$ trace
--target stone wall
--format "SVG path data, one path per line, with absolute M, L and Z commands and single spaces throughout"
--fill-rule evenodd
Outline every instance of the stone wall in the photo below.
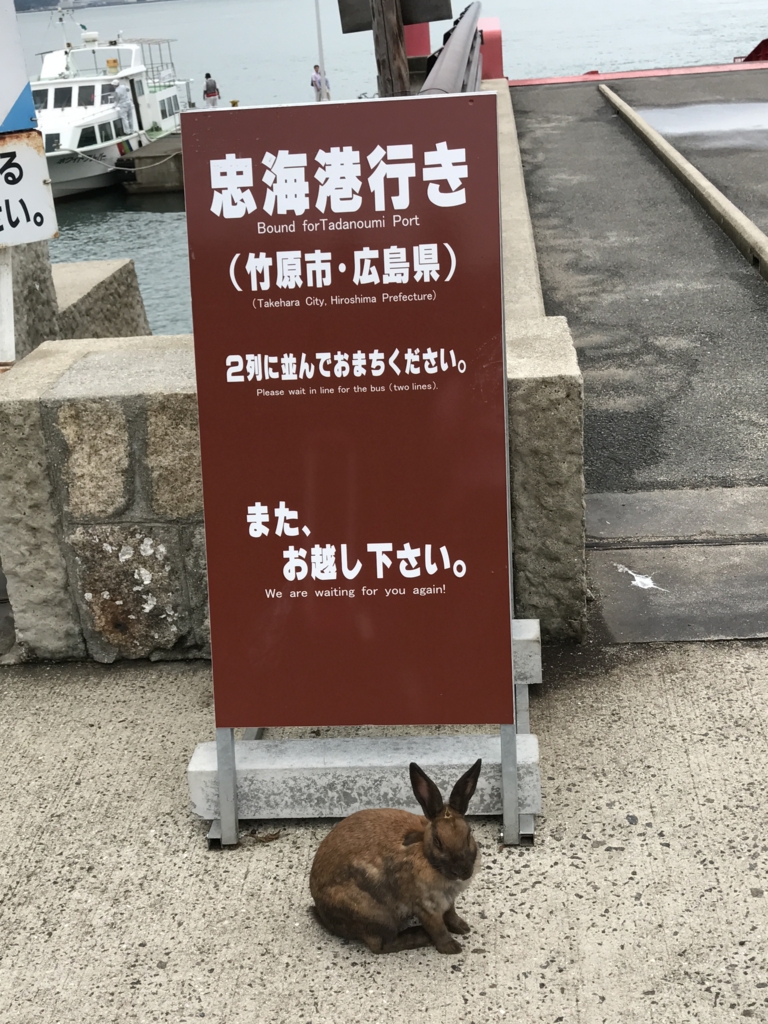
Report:
M 147 335 L 151 334 L 133 262 L 128 259 L 51 264 L 48 242 L 40 242 L 13 247 L 12 252 L 15 342 L 16 360 L 20 361 L 47 340 L 63 338 L 97 338 L 118 335 Z M 13 642 L 13 618 L 8 602 L 0 552 L 0 655 L 6 654 Z M 0 480 L 4 473 L 0 466 Z
M 5 660 L 90 657 L 106 663 L 121 658 L 169 658 L 206 657 L 210 655 L 194 359 L 190 336 L 47 342 L 0 379 L 0 556 L 15 617 L 16 644 Z

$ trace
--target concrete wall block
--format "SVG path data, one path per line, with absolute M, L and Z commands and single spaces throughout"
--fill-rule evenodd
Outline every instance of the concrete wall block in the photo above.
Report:
M 543 638 L 550 641 L 582 640 L 586 626 L 586 587 L 583 452 L 583 385 L 565 318 L 544 318 L 506 326 L 512 502 L 515 611 L 520 618 L 540 618 Z
M 7 581 L 7 591 L 14 613 L 17 644 L 5 658 L 12 661 L 39 658 L 62 659 L 84 657 L 85 650 L 78 617 L 69 590 L 67 569 L 60 545 L 58 516 L 47 464 L 47 456 L 39 405 L 36 401 L 8 400 L 0 387 L 0 556 Z M 9 391 L 14 372 L 6 375 Z
M 115 399 L 75 399 L 55 406 L 49 411 L 52 423 L 64 439 L 63 456 L 60 472 L 63 487 L 62 504 L 66 512 L 76 520 L 102 519 L 124 513 L 130 504 L 132 497 L 131 452 L 132 448 L 128 421 L 122 403 Z
M 196 393 L 151 394 L 147 399 L 147 463 L 150 471 L 152 496 L 151 504 L 155 516 L 172 519 L 201 519 L 203 514 L 199 432 Z
M 0 379 L 0 558 L 8 574 L 8 587 L 20 639 L 12 656 L 35 658 L 91 657 L 108 663 L 118 658 L 180 658 L 208 656 L 210 652 L 192 340 L 188 336 L 68 340 L 43 344 Z M 150 502 L 154 495 L 165 523 L 158 523 Z
M 146 335 L 151 333 L 133 262 L 129 259 L 51 264 L 48 242 L 40 242 L 14 247 L 12 251 L 13 265 L 14 315 L 17 361 L 25 357 L 45 341 L 60 338 L 93 338 Z
M 583 410 L 582 383 L 573 342 L 564 317 L 546 317 L 509 83 L 502 79 L 483 82 L 483 89 L 496 91 L 500 168 L 501 214 L 504 279 L 504 303 L 510 421 L 510 444 L 515 603 L 516 616 L 541 619 L 542 637 L 549 640 L 582 639 L 585 627 L 586 591 L 583 507 Z
M 120 525 L 79 526 L 65 538 L 72 562 L 75 596 L 81 615 L 88 653 L 98 661 L 110 663 L 118 658 L 132 659 L 177 654 L 183 656 L 187 649 L 194 646 L 190 618 L 185 601 L 184 573 L 178 531 L 168 526 L 118 524 Z
M 526 695 L 528 686 L 542 684 L 541 632 L 539 620 L 515 618 L 512 622 L 513 660 L 513 675 L 518 694 L 518 710 L 520 710 L 520 703 L 519 698 L 525 688 Z
M 14 296 L 14 321 L 16 340 L 16 355 L 18 361 L 46 340 L 59 337 L 58 306 L 51 269 L 48 242 L 40 242 L 13 247 L 12 253 L 13 288 Z
M 132 259 L 53 264 L 51 268 L 57 296 L 59 312 L 58 317 L 59 337 L 72 339 L 138 336 L 152 335 Z

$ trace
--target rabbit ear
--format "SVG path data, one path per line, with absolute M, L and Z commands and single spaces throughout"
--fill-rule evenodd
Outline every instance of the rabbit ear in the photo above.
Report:
M 449 801 L 449 806 L 463 815 L 466 814 L 467 808 L 476 788 L 482 764 L 482 760 L 478 759 L 472 767 L 458 780 L 453 789 Z
M 427 818 L 432 819 L 436 818 L 444 809 L 443 799 L 437 786 L 420 768 L 416 763 L 412 762 L 410 766 L 410 775 L 413 791 Z

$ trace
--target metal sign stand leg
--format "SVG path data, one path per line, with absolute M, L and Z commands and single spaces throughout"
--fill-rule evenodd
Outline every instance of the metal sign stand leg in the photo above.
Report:
M 520 841 L 517 759 L 517 731 L 515 725 L 501 725 L 501 755 L 503 826 L 503 845 L 518 845 Z
M 219 794 L 219 818 L 212 820 L 207 837 L 210 846 L 237 845 L 239 840 L 239 822 L 237 804 L 237 778 L 235 758 L 235 741 L 233 729 L 216 729 L 217 755 L 217 771 Z M 248 741 L 258 740 L 263 737 L 264 727 L 252 727 L 244 730 L 242 739 Z
M 518 735 L 530 733 L 529 702 L 529 691 L 528 684 L 515 684 L 516 701 L 515 705 L 516 729 Z M 533 845 L 535 828 L 535 819 L 533 814 L 521 813 L 519 817 L 520 845 Z
M 219 789 L 219 818 L 213 822 L 208 835 L 209 843 L 218 839 L 222 846 L 238 844 L 237 782 L 235 758 L 235 743 L 234 728 L 216 728 L 218 791 Z

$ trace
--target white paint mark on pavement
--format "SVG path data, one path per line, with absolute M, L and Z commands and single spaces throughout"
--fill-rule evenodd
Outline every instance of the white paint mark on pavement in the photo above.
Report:
M 618 563 L 613 563 L 620 573 L 629 573 L 633 578 L 631 585 L 636 586 L 642 589 L 657 589 L 666 592 L 666 588 L 661 588 L 654 583 L 652 577 L 635 573 L 627 567 Z

